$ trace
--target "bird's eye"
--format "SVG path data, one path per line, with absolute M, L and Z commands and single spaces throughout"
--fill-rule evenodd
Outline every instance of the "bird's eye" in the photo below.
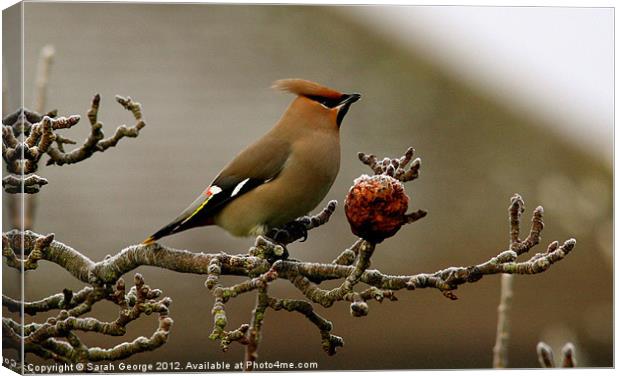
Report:
M 308 96 L 308 98 L 314 101 L 319 103 L 325 107 L 330 109 L 333 108 L 339 104 L 339 100 L 337 99 L 328 98 L 320 96 Z

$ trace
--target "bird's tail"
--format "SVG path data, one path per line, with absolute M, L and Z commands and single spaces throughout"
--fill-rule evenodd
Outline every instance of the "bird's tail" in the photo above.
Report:
M 213 224 L 212 218 L 200 219 L 197 215 L 205 206 L 209 201 L 212 196 L 210 195 L 201 195 L 174 220 L 153 234 L 142 242 L 143 245 L 149 245 L 154 243 L 159 239 L 182 231 L 191 228 L 201 225 L 208 225 Z
M 150 245 L 155 243 L 157 239 L 152 235 L 153 236 L 150 236 L 141 243 L 143 245 Z
M 177 219 L 156 232 L 150 236 L 141 243 L 143 245 L 149 245 L 154 244 L 158 240 L 166 236 L 171 235 L 178 232 L 182 230 L 181 222 Z

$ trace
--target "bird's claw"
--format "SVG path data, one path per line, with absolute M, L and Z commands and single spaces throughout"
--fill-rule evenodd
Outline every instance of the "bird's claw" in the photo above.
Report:
M 283 229 L 275 228 L 273 228 L 265 235 L 269 238 L 275 242 L 279 244 L 285 244 L 286 242 L 290 237 L 290 235 L 287 230 Z
M 287 223 L 281 228 L 274 228 L 269 231 L 266 236 L 278 243 L 283 244 L 289 244 L 293 242 L 298 239 L 302 242 L 308 239 L 308 232 L 305 222 L 304 224 L 303 218 Z
M 285 227 L 286 229 L 288 226 L 288 231 L 294 235 L 294 236 L 298 235 L 302 235 L 299 237 L 301 238 L 300 242 L 303 242 L 307 240 L 308 236 L 308 231 L 306 226 L 303 222 L 302 220 L 296 220 L 287 224 Z

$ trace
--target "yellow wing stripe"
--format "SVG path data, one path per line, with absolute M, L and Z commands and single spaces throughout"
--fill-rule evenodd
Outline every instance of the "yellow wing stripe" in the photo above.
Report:
M 180 225 L 184 224 L 197 214 L 198 212 L 202 210 L 205 205 L 209 202 L 212 196 L 210 195 L 196 210 L 184 220 L 182 221 Z
M 197 213 L 201 211 L 214 195 L 222 191 L 220 187 L 215 186 L 211 186 L 205 191 L 206 199 L 198 208 L 194 210 L 192 214 L 188 216 L 185 220 L 182 221 L 180 225 L 184 224 L 185 223 L 195 216 Z

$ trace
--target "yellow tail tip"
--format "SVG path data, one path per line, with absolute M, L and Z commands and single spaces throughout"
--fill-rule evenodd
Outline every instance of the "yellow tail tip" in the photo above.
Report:
M 154 237 L 150 236 L 141 243 L 143 245 L 150 245 L 155 243 L 156 241 L 156 239 Z

